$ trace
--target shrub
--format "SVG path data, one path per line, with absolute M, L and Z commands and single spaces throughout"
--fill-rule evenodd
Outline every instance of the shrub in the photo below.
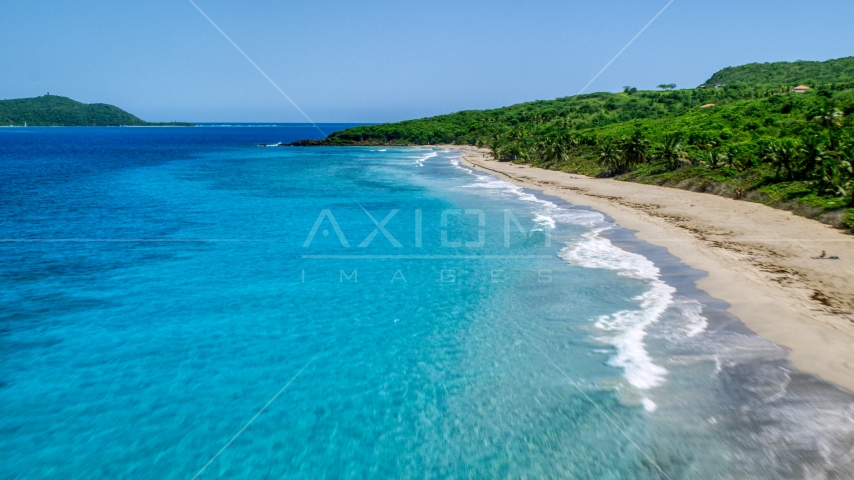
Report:
M 852 229 L 854 229 L 854 208 L 849 208 L 843 220 L 843 224 Z

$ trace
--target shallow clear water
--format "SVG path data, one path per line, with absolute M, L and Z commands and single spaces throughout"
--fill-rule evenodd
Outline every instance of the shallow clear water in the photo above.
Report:
M 256 145 L 309 137 L 310 128 L 282 127 L 155 129 L 11 129 L 0 131 L 2 216 L 0 224 L 0 478 L 360 478 L 443 477 L 460 478 L 851 478 L 854 455 L 854 396 L 792 369 L 785 351 L 751 333 L 724 311 L 726 305 L 695 290 L 691 282 L 699 276 L 662 250 L 643 243 L 599 213 L 530 192 L 460 166 L 453 151 L 422 148 L 260 148 Z

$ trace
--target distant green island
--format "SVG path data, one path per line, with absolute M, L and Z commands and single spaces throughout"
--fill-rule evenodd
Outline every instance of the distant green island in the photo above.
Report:
M 843 227 L 854 228 L 854 120 L 854 56 L 822 62 L 803 61 L 753 64 L 722 69 L 697 88 L 677 90 L 674 84 L 661 84 L 658 91 L 641 91 L 628 86 L 620 93 L 596 93 L 520 104 L 491 110 L 469 111 L 404 122 L 357 127 L 333 133 L 322 141 L 299 141 L 292 145 L 417 145 L 448 144 L 471 145 L 489 148 L 495 158 L 555 170 L 693 190 L 760 202 Z
M 180 122 L 162 123 L 155 123 L 147 122 L 115 106 L 100 103 L 86 104 L 65 97 L 53 95 L 46 95 L 41 97 L 6 100 L 0 100 L 0 125 L 5 126 L 154 126 L 193 126 L 193 124 Z

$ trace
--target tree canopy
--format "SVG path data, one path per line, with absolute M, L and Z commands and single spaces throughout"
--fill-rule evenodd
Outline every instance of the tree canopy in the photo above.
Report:
M 462 144 L 488 147 L 497 159 L 528 163 L 536 166 L 595 176 L 616 176 L 626 180 L 676 186 L 753 199 L 813 216 L 837 225 L 847 224 L 854 229 L 854 208 L 846 216 L 845 209 L 854 207 L 854 120 L 854 81 L 849 81 L 846 69 L 852 59 L 841 59 L 822 66 L 811 62 L 752 65 L 724 70 L 715 74 L 709 82 L 737 78 L 744 80 L 712 88 L 674 90 L 675 84 L 662 84 L 663 91 L 641 91 L 629 86 L 619 93 L 597 93 L 530 102 L 491 110 L 469 111 L 397 123 L 357 127 L 332 134 L 325 141 L 309 143 L 327 145 L 403 145 Z M 795 93 L 792 88 L 802 83 L 803 72 L 818 73 L 826 83 L 814 82 L 806 93 Z M 769 66 L 774 75 L 758 75 Z M 756 85 L 745 82 L 754 78 Z M 780 84 L 781 79 L 795 80 Z
M 785 85 L 793 85 L 802 84 L 813 85 L 840 82 L 854 82 L 854 57 L 847 57 L 823 62 L 811 61 L 756 63 L 741 66 L 725 68 L 716 73 L 702 85 L 706 87 L 714 87 L 718 85 L 744 85 L 774 87 Z
M 85 104 L 66 97 L 51 95 L 46 95 L 41 97 L 7 100 L 0 100 L 0 125 L 12 125 L 23 126 L 25 123 L 30 126 L 120 126 L 191 125 L 182 123 L 163 124 L 146 122 L 131 114 L 117 107 L 106 104 Z

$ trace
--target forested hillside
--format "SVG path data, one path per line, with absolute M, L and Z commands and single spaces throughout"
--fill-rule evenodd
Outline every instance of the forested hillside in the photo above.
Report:
M 300 145 L 360 145 L 467 144 L 491 148 L 494 158 L 593 176 L 615 176 L 619 179 L 691 189 L 758 201 L 807 215 L 835 225 L 854 227 L 854 122 L 854 82 L 851 74 L 854 57 L 824 62 L 757 64 L 726 69 L 714 75 L 709 82 L 730 82 L 718 87 L 672 90 L 673 85 L 662 85 L 663 91 L 638 91 L 627 86 L 622 93 L 597 93 L 521 104 L 492 110 L 470 111 L 391 124 L 358 127 L 334 133 L 322 142 L 296 142 Z M 803 84 L 812 88 L 803 93 L 795 92 L 794 87 Z M 819 82 L 804 81 L 807 76 L 823 79 Z
M 620 94 L 598 93 L 560 98 L 555 100 L 530 102 L 497 109 L 479 111 L 475 110 L 397 123 L 358 127 L 334 133 L 326 140 L 332 144 L 384 143 L 391 144 L 427 144 L 446 143 L 473 144 L 480 142 L 486 144 L 506 136 L 517 137 L 525 133 L 533 133 L 542 126 L 558 127 L 564 130 L 582 131 L 617 123 L 683 113 L 702 105 L 714 102 L 719 103 L 753 97 L 770 93 L 763 90 L 740 87 L 731 88 L 664 91 L 640 91 L 627 87 L 625 92 Z
M 758 63 L 726 68 L 716 73 L 707 81 L 703 85 L 707 87 L 713 87 L 717 85 L 743 85 L 775 87 L 802 84 L 812 85 L 854 81 L 854 56 L 822 62 L 808 61 L 764 63 Z
M 143 126 L 166 125 L 191 125 L 183 123 L 177 123 L 163 124 L 146 122 L 131 114 L 115 106 L 104 104 L 85 104 L 66 97 L 50 95 L 40 97 L 9 100 L 0 100 L 0 125 L 33 126 Z

